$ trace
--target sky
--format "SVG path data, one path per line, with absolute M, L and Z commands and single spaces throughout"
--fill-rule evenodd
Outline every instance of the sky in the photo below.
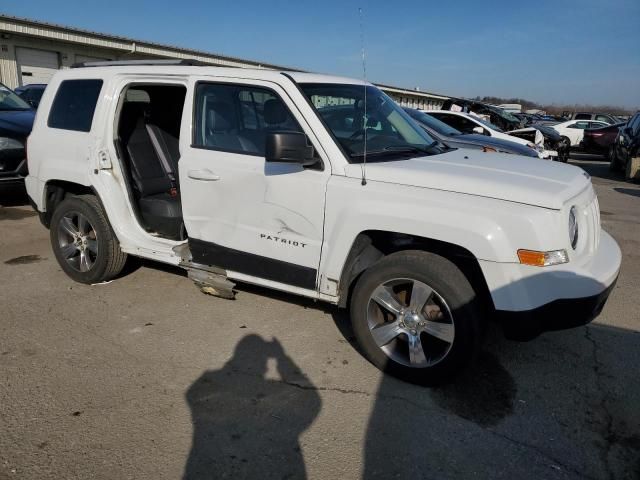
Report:
M 469 97 L 480 96 L 519 97 L 542 103 L 575 104 L 607 104 L 631 108 L 640 108 L 640 0 L 528 0 L 520 1 L 406 0 L 402 1 L 330 0 L 184 1 L 178 2 L 153 1 L 33 0 L 16 2 L 4 0 L 0 6 L 2 13 L 108 33 L 320 72 L 362 78 L 361 43 L 366 47 L 366 78 L 371 81 L 448 95 Z M 359 7 L 363 10 L 363 34 L 361 38 Z

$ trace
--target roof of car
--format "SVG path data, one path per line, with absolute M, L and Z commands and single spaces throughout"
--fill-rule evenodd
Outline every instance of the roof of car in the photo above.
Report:
M 152 65 L 133 64 L 125 65 L 103 65 L 98 63 L 81 68 L 76 68 L 60 70 L 56 73 L 56 77 L 64 79 L 81 78 L 106 78 L 118 75 L 150 75 L 154 74 L 169 75 L 210 76 L 267 80 L 272 81 L 281 81 L 283 74 L 300 83 L 327 83 L 365 85 L 371 84 L 359 79 L 320 74 L 277 70 L 241 68 L 230 67 L 179 65 L 164 64 Z

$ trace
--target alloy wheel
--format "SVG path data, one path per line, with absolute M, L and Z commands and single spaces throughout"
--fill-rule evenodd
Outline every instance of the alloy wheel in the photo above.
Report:
M 86 216 L 78 212 L 70 212 L 61 218 L 58 227 L 58 245 L 64 259 L 74 269 L 81 272 L 87 272 L 94 266 L 98 253 L 98 241 L 96 232 L 93 226 Z
M 455 337 L 455 327 L 452 313 L 442 296 L 426 283 L 414 279 L 400 278 L 387 281 L 375 288 L 370 296 L 367 308 L 367 321 L 370 332 L 375 343 L 391 359 L 403 365 L 415 368 L 430 367 L 442 361 L 450 351 Z

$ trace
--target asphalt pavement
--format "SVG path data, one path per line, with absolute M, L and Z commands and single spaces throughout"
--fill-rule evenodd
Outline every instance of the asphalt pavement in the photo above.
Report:
M 91 286 L 74 283 L 60 270 L 50 249 L 48 233 L 19 192 L 0 198 L 0 358 L 0 479 L 177 479 L 181 478 L 440 479 L 640 479 L 640 256 L 640 186 L 610 176 L 605 162 L 581 159 L 573 162 L 591 172 L 599 197 L 603 227 L 616 238 L 624 254 L 619 281 L 601 315 L 590 326 L 546 334 L 528 343 L 509 342 L 491 327 L 479 361 L 455 384 L 435 389 L 413 386 L 381 374 L 356 351 L 346 315 L 332 306 L 241 284 L 235 301 L 204 296 L 179 270 L 148 262 L 130 262 L 124 275 L 109 283 Z

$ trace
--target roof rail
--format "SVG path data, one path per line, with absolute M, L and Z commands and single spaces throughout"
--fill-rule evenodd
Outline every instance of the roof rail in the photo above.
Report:
M 95 61 L 75 63 L 71 65 L 71 68 L 101 67 L 110 66 L 150 66 L 154 65 L 171 66 L 204 66 L 209 64 L 193 59 L 141 59 L 139 60 L 127 60 L 105 61 Z

